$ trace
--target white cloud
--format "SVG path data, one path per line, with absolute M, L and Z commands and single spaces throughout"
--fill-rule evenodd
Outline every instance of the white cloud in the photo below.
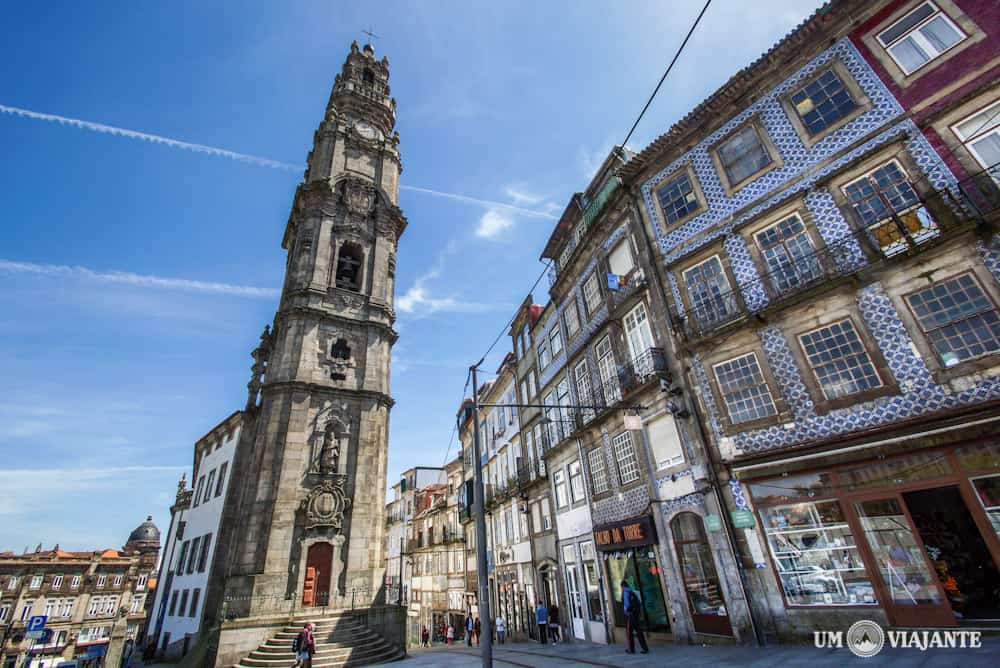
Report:
M 452 295 L 442 296 L 434 294 L 426 285 L 441 276 L 445 258 L 458 251 L 458 245 L 452 240 L 445 247 L 438 256 L 432 268 L 417 278 L 409 289 L 395 299 L 395 307 L 401 312 L 420 318 L 439 313 L 480 313 L 501 310 L 508 310 L 513 307 L 507 304 L 466 301 Z
M 482 238 L 489 239 L 496 239 L 503 233 L 513 227 L 515 222 L 513 218 L 502 211 L 498 209 L 490 209 L 483 214 L 476 231 L 476 235 Z
M 20 262 L 0 259 L 0 274 L 27 274 L 50 277 L 72 278 L 140 287 L 181 290 L 241 297 L 273 299 L 279 295 L 279 290 L 272 288 L 264 288 L 223 283 L 145 275 L 119 271 L 101 272 L 80 266 L 74 266 Z
M 545 199 L 542 196 L 533 194 L 522 188 L 517 186 L 507 186 L 504 190 L 505 194 L 517 205 L 536 205 L 541 203 Z
M 440 191 L 409 185 L 400 185 L 400 189 L 431 195 L 456 201 L 484 206 L 494 209 L 499 209 L 532 217 L 551 219 L 557 218 L 550 212 L 525 208 L 517 205 L 519 203 L 511 204 Z

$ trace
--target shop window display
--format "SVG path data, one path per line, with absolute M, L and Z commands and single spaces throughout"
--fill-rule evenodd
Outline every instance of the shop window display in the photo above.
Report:
M 1000 538 L 1000 475 L 995 475 L 972 479 L 972 482 L 975 488 L 977 495 L 996 534 Z
M 710 548 L 701 518 L 692 512 L 681 512 L 670 523 L 679 560 L 690 611 L 697 631 L 709 633 L 729 634 L 728 613 Z
M 589 607 L 590 621 L 603 622 L 604 618 L 601 601 L 598 567 L 593 542 L 581 543 L 581 553 L 586 591 Z
M 839 502 L 832 500 L 769 507 L 761 510 L 766 536 L 788 605 L 863 605 L 876 603 L 874 588 L 867 574 L 854 537 Z
M 669 620 L 660 586 L 660 577 L 653 545 L 616 552 L 606 553 L 609 581 L 612 597 L 611 604 L 615 611 L 616 626 L 624 627 L 625 621 L 620 583 L 623 578 L 637 586 L 643 603 L 645 627 L 652 631 L 669 631 Z
M 858 502 L 856 507 L 867 539 L 878 567 L 879 572 L 894 604 L 899 605 L 940 604 L 942 599 L 933 575 L 899 501 L 894 498 Z

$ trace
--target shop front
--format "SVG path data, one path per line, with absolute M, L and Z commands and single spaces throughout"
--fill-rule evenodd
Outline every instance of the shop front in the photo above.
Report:
M 1000 619 L 1000 441 L 992 440 L 910 452 L 747 481 L 773 569 L 788 611 L 823 608 L 842 608 L 854 615 L 880 607 L 892 626 L 934 626 L 979 625 Z
M 563 578 L 566 589 L 567 606 L 565 613 L 567 617 L 568 627 L 574 638 L 602 644 L 606 644 L 608 640 L 605 623 L 606 609 L 602 596 L 601 575 L 593 539 L 587 538 L 561 544 L 563 568 Z
M 614 625 L 623 630 L 625 625 L 621 583 L 623 579 L 637 589 L 643 603 L 642 618 L 641 622 L 643 629 L 664 639 L 671 631 L 661 576 L 662 571 L 657 556 L 657 540 L 654 522 L 651 516 L 644 515 L 625 520 L 594 527 L 595 546 L 603 561 L 608 605 Z M 625 638 L 622 630 L 620 637 Z

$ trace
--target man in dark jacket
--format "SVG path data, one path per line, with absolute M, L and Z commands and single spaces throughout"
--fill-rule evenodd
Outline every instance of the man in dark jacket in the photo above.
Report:
M 315 640 L 313 636 L 315 625 L 311 622 L 307 622 L 297 636 L 294 642 L 294 647 L 296 654 L 296 666 L 299 668 L 312 668 L 312 658 L 315 653 Z
M 626 621 L 627 646 L 626 653 L 635 653 L 634 640 L 633 634 L 638 636 L 642 654 L 648 653 L 648 646 L 641 627 L 641 620 L 643 608 L 643 604 L 638 592 L 630 587 L 627 581 L 623 579 L 621 583 L 623 604 Z

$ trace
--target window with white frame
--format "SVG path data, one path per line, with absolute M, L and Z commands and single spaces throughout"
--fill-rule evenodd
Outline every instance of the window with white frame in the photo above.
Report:
M 756 354 L 752 352 L 745 355 L 716 364 L 713 368 L 719 390 L 726 407 L 730 423 L 734 425 L 777 415 L 776 406 L 759 364 Z
M 907 301 L 923 332 L 942 365 L 948 367 L 973 359 L 1000 351 L 1000 320 L 997 309 L 972 273 L 966 273 L 924 289 L 906 297 Z
M 600 286 L 596 272 L 594 272 L 584 281 L 583 290 L 584 300 L 588 317 L 592 317 L 601 306 L 601 299 Z
M 537 354 L 539 369 L 543 369 L 547 367 L 551 361 L 551 358 L 549 353 L 548 342 L 544 339 L 539 341 L 536 350 L 537 350 Z
M 59 614 L 62 618 L 69 618 L 72 616 L 76 601 L 76 598 L 67 598 L 61 600 Z
M 34 600 L 25 600 L 22 604 L 21 614 L 20 617 L 20 621 L 26 621 L 31 615 L 34 604 Z
M 12 591 L 16 589 L 19 582 L 19 576 L 10 576 L 7 583 L 7 587 L 8 591 Z
M 43 575 L 33 575 L 29 585 L 29 589 L 34 590 L 40 589 L 42 585 L 43 581 Z
M 700 323 L 706 325 L 720 322 L 736 312 L 737 303 L 720 257 L 715 255 L 684 271 L 683 278 L 687 290 L 693 316 Z
M 571 244 L 566 244 L 563 248 L 559 255 L 557 264 L 560 271 L 564 271 L 566 268 L 570 260 L 575 249 L 575 245 Z
M 799 340 L 809 365 L 826 399 L 831 400 L 880 387 L 883 383 L 866 348 L 853 324 L 848 318 L 806 333 L 799 336 Z
M 138 595 L 133 597 L 131 601 L 129 610 L 130 614 L 135 614 L 141 612 L 143 605 L 145 601 L 145 597 L 141 595 Z
M 193 496 L 192 507 L 197 507 L 201 501 L 205 480 L 205 476 L 203 474 L 199 479 L 196 486 L 195 492 Z
M 574 366 L 574 379 L 576 384 L 577 394 L 580 403 L 586 406 L 595 404 L 592 392 L 592 387 L 588 365 L 585 357 Z M 595 415 L 595 410 L 592 408 L 582 408 L 581 412 L 584 422 L 589 422 Z
M 551 346 L 550 352 L 553 358 L 560 354 L 563 348 L 562 338 L 558 323 L 557 323 L 549 333 L 549 339 Z
M 524 403 L 531 403 L 531 397 L 529 389 L 528 384 L 527 376 L 520 381 L 521 398 Z
M 635 481 L 639 479 L 640 475 L 637 457 L 631 432 L 626 431 L 618 435 L 612 440 L 613 450 L 618 465 L 619 475 L 622 484 L 627 484 Z
M 569 464 L 568 469 L 570 488 L 571 502 L 576 503 L 585 500 L 586 496 L 581 462 L 578 459 Z
M 51 584 L 52 589 L 59 589 L 63 586 L 64 576 L 62 575 L 57 575 L 53 577 L 52 586 Z
M 803 222 L 798 213 L 792 215 L 755 233 L 754 238 L 767 269 L 770 283 L 777 292 L 787 292 L 822 277 L 822 267 L 815 253 L 815 248 Z
M 84 643 L 95 642 L 106 639 L 110 637 L 110 626 L 101 626 L 99 627 L 88 627 L 81 629 L 78 639 L 78 643 Z
M 610 273 L 620 276 L 625 276 L 629 275 L 635 266 L 630 244 L 627 238 L 619 242 L 612 250 L 608 257 Z
M 88 603 L 87 614 L 88 617 L 94 617 L 99 614 L 103 607 L 104 601 L 104 597 L 100 596 L 91 596 Z
M 50 618 L 55 618 L 58 610 L 58 599 L 52 598 L 46 598 L 45 602 L 44 615 Z
M 553 485 L 556 504 L 557 508 L 562 508 L 569 505 L 569 499 L 566 480 L 565 473 L 562 469 L 553 472 Z
M 612 346 L 610 340 L 610 335 L 606 335 L 595 345 L 595 353 L 597 358 L 598 372 L 602 388 L 602 397 L 607 405 L 613 404 L 621 399 L 621 394 Z
M 588 452 L 588 461 L 592 485 L 594 494 L 600 494 L 609 490 L 609 486 L 605 461 L 603 450 L 600 446 Z
M 905 74 L 909 75 L 924 65 L 933 60 L 966 38 L 965 34 L 956 26 L 952 20 L 933 3 L 924 2 L 877 35 L 877 39 Z
M 760 129 L 753 123 L 749 123 L 719 145 L 716 152 L 730 187 L 734 187 L 760 171 L 773 162 L 772 158 L 764 143 Z
M 70 587 L 73 589 L 79 589 L 81 582 L 81 575 L 73 575 L 70 582 Z
M 216 470 L 212 469 L 209 474 L 206 483 L 204 495 L 203 502 L 208 502 L 212 497 L 213 490 L 215 479 L 216 474 Z
M 141 591 L 145 589 L 148 577 L 148 574 L 142 573 L 138 575 L 135 587 L 136 591 Z
M 654 344 L 646 308 L 643 302 L 639 302 L 634 308 L 625 315 L 624 322 L 627 340 L 631 357 L 634 362 L 642 362 L 636 370 L 636 374 L 645 375 L 652 373 L 652 356 L 643 356 L 649 349 L 653 348 Z
M 572 409 L 568 407 L 572 405 L 569 392 L 569 381 L 568 376 L 564 376 L 556 385 L 556 396 L 557 402 L 561 407 L 558 414 L 560 438 L 565 438 L 572 432 L 570 418 Z
M 540 506 L 542 529 L 546 531 L 552 529 L 551 508 L 549 499 L 547 496 L 542 498 Z
M 547 434 L 550 448 L 558 444 L 561 439 L 559 411 L 556 401 L 554 392 L 548 392 L 543 401 L 544 407 L 544 415 L 547 421 Z
M 998 166 L 1000 162 L 1000 99 L 982 110 L 965 119 L 952 127 L 953 131 L 966 148 L 983 168 L 990 169 L 995 179 L 1000 179 L 1000 172 Z
M 117 587 L 121 587 L 123 582 L 123 574 L 118 573 L 114 577 L 113 582 L 113 586 L 117 588 Z
M 567 339 L 571 339 L 580 329 L 580 322 L 578 306 L 575 295 L 571 295 L 565 307 L 564 312 L 565 323 L 567 332 Z
M 0 624 L 6 623 L 7 619 L 10 614 L 11 607 L 10 604 L 0 604 Z

